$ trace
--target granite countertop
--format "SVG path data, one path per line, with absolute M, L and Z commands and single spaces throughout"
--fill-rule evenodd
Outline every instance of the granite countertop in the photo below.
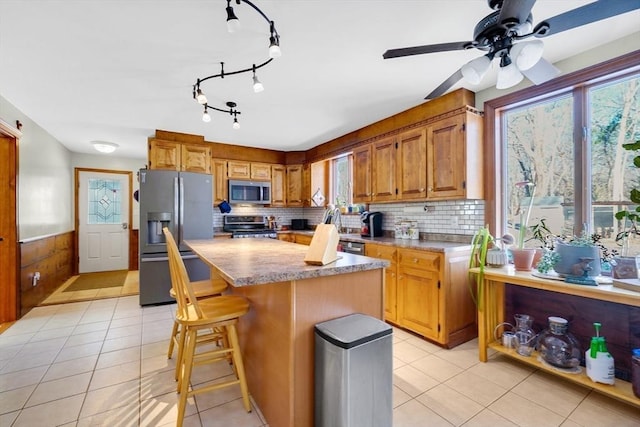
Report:
M 471 237 L 469 237 L 469 243 L 463 243 L 446 241 L 428 240 L 420 240 L 398 239 L 391 237 L 363 237 L 358 234 L 348 234 L 340 233 L 340 240 L 344 241 L 362 243 L 372 243 L 398 247 L 402 248 L 422 250 L 435 252 L 446 253 L 460 251 L 467 251 L 471 249 Z M 314 231 L 286 231 L 285 233 L 313 235 Z
M 227 282 L 235 286 L 255 285 L 336 275 L 388 267 L 390 263 L 385 260 L 339 252 L 340 259 L 332 263 L 322 266 L 308 265 L 303 261 L 309 248 L 308 246 L 291 243 L 273 239 L 205 239 L 203 240 L 187 240 L 185 243 L 208 264 L 216 269 Z

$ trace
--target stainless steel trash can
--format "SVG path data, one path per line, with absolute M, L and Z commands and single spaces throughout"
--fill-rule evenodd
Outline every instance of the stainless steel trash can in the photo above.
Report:
M 392 328 L 384 322 L 364 314 L 354 314 L 320 323 L 315 326 L 315 427 L 392 427 Z

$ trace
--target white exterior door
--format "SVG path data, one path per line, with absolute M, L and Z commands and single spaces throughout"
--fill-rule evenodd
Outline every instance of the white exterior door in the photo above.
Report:
M 88 171 L 79 171 L 78 205 L 78 220 L 79 230 L 78 234 L 79 268 L 79 273 L 119 270 L 128 270 L 129 226 L 128 222 L 129 202 L 129 179 L 127 174 L 107 173 Z

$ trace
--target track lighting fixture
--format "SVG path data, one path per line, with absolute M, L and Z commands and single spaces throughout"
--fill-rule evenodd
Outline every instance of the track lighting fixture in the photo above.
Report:
M 208 122 L 211 120 L 208 111 L 210 109 L 223 112 L 228 112 L 234 116 L 233 129 L 239 129 L 239 126 L 236 115 L 241 113 L 235 110 L 236 104 L 232 102 L 227 103 L 229 110 L 218 109 L 209 105 L 207 99 L 200 86 L 204 82 L 211 79 L 249 72 L 253 72 L 253 89 L 255 93 L 263 92 L 264 87 L 256 75 L 256 70 L 265 66 L 275 59 L 281 56 L 280 43 L 280 37 L 276 29 L 274 21 L 270 20 L 253 2 L 249 0 L 227 0 L 227 5 L 226 9 L 227 17 L 227 30 L 232 33 L 240 29 L 240 22 L 231 4 L 232 1 L 239 5 L 243 3 L 248 5 L 261 15 L 269 25 L 269 48 L 268 50 L 269 58 L 263 62 L 258 64 L 253 64 L 251 68 L 240 69 L 235 71 L 225 72 L 224 67 L 224 62 L 221 62 L 221 73 L 208 76 L 201 79 L 197 79 L 192 91 L 193 97 L 198 103 L 205 106 L 205 109 L 202 117 L 203 121 Z

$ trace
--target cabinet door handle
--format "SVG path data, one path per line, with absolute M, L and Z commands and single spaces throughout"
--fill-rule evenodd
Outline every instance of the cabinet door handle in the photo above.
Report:
M 420 188 L 419 191 L 421 192 L 425 191 L 425 188 Z
M 418 259 L 416 258 L 414 258 L 413 261 L 414 263 L 418 263 Z

